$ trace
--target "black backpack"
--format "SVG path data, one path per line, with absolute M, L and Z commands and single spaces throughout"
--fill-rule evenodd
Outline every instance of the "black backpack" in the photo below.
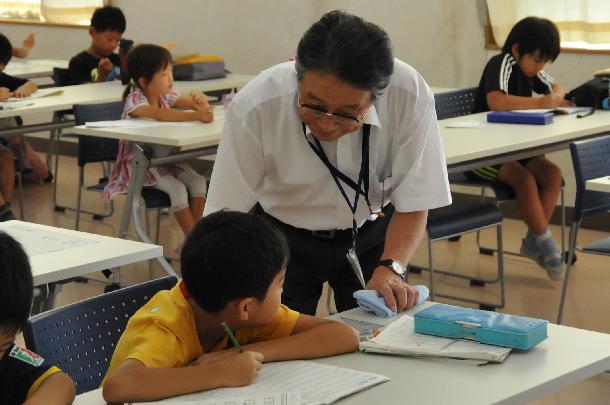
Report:
M 609 92 L 610 78 L 606 77 L 596 77 L 575 88 L 566 94 L 565 98 L 574 102 L 576 106 L 602 108 L 602 101 L 609 96 Z

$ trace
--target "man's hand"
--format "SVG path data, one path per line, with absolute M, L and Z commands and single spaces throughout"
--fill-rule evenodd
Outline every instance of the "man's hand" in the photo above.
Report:
M 417 302 L 419 296 L 419 292 L 409 285 L 403 282 L 399 276 L 384 266 L 380 266 L 374 271 L 373 275 L 367 284 L 365 289 L 375 290 L 382 294 L 387 305 L 390 309 L 397 312 L 412 308 Z

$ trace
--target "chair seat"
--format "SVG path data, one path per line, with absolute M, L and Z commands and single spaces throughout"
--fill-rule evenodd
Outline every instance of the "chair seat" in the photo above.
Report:
M 170 198 L 168 194 L 160 190 L 149 187 L 143 187 L 141 195 L 144 200 L 146 209 L 166 208 L 171 207 L 171 202 Z
M 597 240 L 590 244 L 582 248 L 583 252 L 593 253 L 610 254 L 610 237 L 598 240 Z
M 514 200 L 516 196 L 513 189 L 505 183 L 498 181 L 491 181 L 483 179 L 473 179 L 468 177 L 463 173 L 451 173 L 449 176 L 450 183 L 475 187 L 490 187 L 494 192 L 496 200 L 500 202 L 505 201 Z
M 440 239 L 478 229 L 494 225 L 502 222 L 502 213 L 494 204 L 488 203 L 482 203 L 466 201 L 454 198 L 453 204 L 449 206 L 435 209 L 429 211 L 427 227 L 429 238 L 432 240 Z

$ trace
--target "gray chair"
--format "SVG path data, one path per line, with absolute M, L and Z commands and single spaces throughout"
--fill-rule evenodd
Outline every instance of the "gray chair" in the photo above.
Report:
M 563 284 L 557 319 L 559 325 L 562 321 L 568 285 L 574 255 L 576 250 L 585 253 L 610 256 L 610 237 L 595 241 L 581 248 L 577 247 L 577 234 L 583 217 L 610 211 L 610 193 L 599 192 L 586 189 L 586 181 L 597 178 L 610 175 L 610 135 L 602 137 L 571 143 L 570 150 L 574 169 L 576 184 L 576 192 L 570 230 L 567 267 Z
M 98 388 L 107 370 L 116 345 L 125 328 L 130 317 L 154 295 L 161 290 L 171 289 L 178 280 L 174 277 L 165 277 L 104 294 L 36 315 L 29 319 L 23 333 L 26 347 L 43 357 L 50 363 L 57 365 L 76 382 L 77 395 Z

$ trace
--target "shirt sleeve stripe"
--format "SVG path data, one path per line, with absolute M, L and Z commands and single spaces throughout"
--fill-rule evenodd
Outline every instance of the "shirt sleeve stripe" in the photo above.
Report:
M 27 396 L 29 399 L 31 395 L 35 393 L 43 382 L 49 377 L 54 374 L 61 371 L 62 370 L 55 366 L 52 366 L 47 370 L 33 383 L 28 391 Z

